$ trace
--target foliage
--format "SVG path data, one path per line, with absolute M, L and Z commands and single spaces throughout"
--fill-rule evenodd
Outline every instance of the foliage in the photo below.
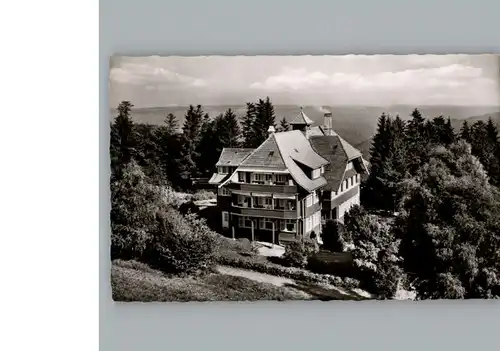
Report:
M 328 220 L 323 227 L 322 233 L 323 247 L 328 250 L 334 252 L 343 252 L 345 248 L 346 241 L 344 237 L 344 233 L 342 224 L 337 221 L 333 220 Z
M 279 132 L 285 132 L 290 130 L 290 125 L 284 116 L 280 121 L 280 123 L 277 130 Z
M 112 233 L 111 258 L 134 259 L 146 263 L 165 271 L 175 273 L 192 273 L 209 269 L 214 262 L 217 245 L 215 233 L 208 229 L 204 221 L 191 214 L 183 216 L 168 203 L 168 194 L 163 188 L 150 184 L 147 178 L 138 165 L 133 160 L 125 169 L 120 179 L 111 184 L 112 201 L 111 216 Z
M 136 140 L 134 132 L 134 124 L 130 116 L 130 113 L 133 106 L 129 101 L 122 101 L 117 108 L 118 114 L 111 125 L 110 136 L 110 147 L 111 169 L 114 175 L 119 173 L 124 166 L 130 162 L 135 153 Z
M 382 298 L 392 298 L 396 292 L 401 276 L 402 272 L 399 266 L 399 259 L 396 255 L 398 248 L 399 242 L 393 234 L 389 225 L 377 216 L 369 213 L 359 206 L 355 206 L 344 216 L 344 229 L 346 237 L 350 237 L 353 247 L 351 251 L 354 260 L 354 264 L 358 271 L 358 275 L 362 283 L 363 288 L 377 294 Z
M 419 298 L 484 298 L 500 295 L 500 195 L 499 190 L 489 184 L 488 177 L 479 160 L 471 154 L 471 147 L 464 141 L 459 141 L 447 149 L 442 147 L 434 149 L 430 155 L 430 159 L 419 171 L 416 176 L 409 179 L 402 184 L 403 193 L 402 210 L 395 227 L 398 235 L 402 240 L 400 250 L 404 263 L 405 270 L 415 285 Z
M 116 180 L 111 183 L 111 210 L 110 214 L 111 224 L 111 254 L 112 258 L 136 259 L 141 259 L 144 255 L 147 249 L 151 246 L 153 239 L 153 231 L 156 224 L 156 217 L 158 213 L 167 208 L 167 206 L 162 197 L 163 194 L 161 188 L 151 185 L 141 168 L 133 160 L 125 166 L 120 179 Z
M 197 218 L 195 214 L 182 215 L 174 209 L 170 209 L 162 213 L 158 218 L 158 225 L 155 232 L 155 242 L 151 249 L 149 263 L 165 272 L 180 274 L 190 274 L 208 270 L 212 267 L 215 262 L 215 257 L 218 243 L 216 235 L 206 226 L 204 220 Z
M 307 265 L 308 258 L 313 254 L 319 251 L 316 241 L 310 240 L 296 240 L 289 243 L 285 246 L 285 251 L 283 257 L 283 259 L 289 266 L 303 268 Z
M 244 138 L 244 143 L 245 147 L 254 148 L 258 147 L 261 144 L 268 138 L 268 129 L 271 125 L 276 128 L 274 107 L 268 96 L 266 99 L 260 99 L 255 103 L 247 103 L 247 111 L 242 124 L 242 134 Z

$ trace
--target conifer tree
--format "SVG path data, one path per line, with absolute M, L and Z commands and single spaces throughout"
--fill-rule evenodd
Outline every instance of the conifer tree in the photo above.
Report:
M 290 125 L 287 121 L 285 117 L 283 117 L 280 122 L 278 129 L 279 132 L 285 132 L 290 130 Z
M 411 115 L 412 119 L 407 123 L 406 134 L 406 140 L 408 155 L 408 162 L 407 164 L 410 174 L 415 174 L 424 160 L 429 147 L 429 139 L 427 138 L 429 127 L 426 128 L 425 119 L 418 109 L 414 109 Z
M 243 139 L 244 147 L 251 148 L 257 147 L 255 140 L 254 125 L 256 119 L 257 111 L 255 104 L 251 102 L 247 102 L 246 107 L 246 113 L 242 121 L 242 135 Z
M 471 138 L 469 125 L 468 125 L 467 121 L 464 121 L 461 128 L 459 135 L 459 137 L 469 143 L 471 143 Z
M 255 120 L 253 124 L 253 130 L 255 146 L 253 147 L 258 147 L 262 143 L 268 138 L 268 130 L 271 125 L 276 128 L 274 107 L 271 102 L 269 96 L 265 100 L 261 99 L 257 102 L 256 107 L 256 116 Z
M 111 168 L 113 175 L 119 176 L 120 169 L 130 162 L 135 154 L 136 144 L 136 140 L 133 122 L 130 115 L 133 105 L 130 101 L 122 101 L 117 108 L 118 114 L 111 126 L 110 145 Z
M 186 113 L 183 128 L 181 155 L 180 174 L 181 178 L 184 180 L 184 184 L 189 184 L 189 179 L 198 176 L 197 163 L 200 156 L 198 148 L 202 134 L 202 129 L 206 128 L 207 115 L 204 114 L 201 105 L 197 105 L 195 109 L 194 105 L 190 105 Z
M 221 144 L 225 147 L 235 148 L 240 146 L 240 142 L 241 132 L 237 117 L 230 107 L 225 113 L 221 119 L 222 123 L 217 124 L 217 134 L 221 140 Z
M 165 119 L 164 122 L 166 128 L 166 132 L 170 135 L 173 135 L 177 133 L 179 124 L 177 119 L 176 116 L 171 113 L 169 113 Z

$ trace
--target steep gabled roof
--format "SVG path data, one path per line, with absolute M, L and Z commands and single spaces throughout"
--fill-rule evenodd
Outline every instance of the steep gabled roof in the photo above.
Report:
M 338 137 L 342 145 L 344 151 L 348 159 L 351 160 L 353 159 L 361 156 L 361 152 L 355 148 L 350 144 L 342 138 L 339 135 Z
M 338 136 L 326 136 L 312 136 L 309 140 L 314 150 L 323 157 L 329 161 L 329 164 L 325 166 L 325 171 L 324 176 L 327 183 L 325 189 L 331 191 L 337 191 L 343 178 L 348 160 L 346 153 L 344 152 L 342 144 Z
M 295 124 L 304 125 L 311 125 L 314 123 L 303 111 L 301 107 L 300 113 L 290 122 L 291 125 Z
M 247 158 L 241 163 L 240 167 L 256 167 L 276 169 L 282 170 L 286 169 L 285 164 L 279 150 L 274 134 L 271 134 L 259 147 L 253 150 Z
M 328 163 L 328 161 L 315 152 L 308 140 L 301 131 L 296 130 L 282 133 L 277 133 L 275 136 L 279 148 L 282 155 L 286 155 L 289 156 L 296 161 L 312 169 L 316 169 Z
M 216 166 L 239 166 L 251 153 L 255 149 L 247 148 L 223 148 L 220 156 Z
M 219 184 L 227 178 L 230 176 L 228 174 L 224 174 L 214 173 L 210 179 L 208 183 L 213 185 L 217 185 Z
M 297 183 L 297 184 L 309 192 L 327 184 L 326 179 L 322 176 L 318 178 L 314 179 L 309 178 L 299 166 L 296 162 L 298 162 L 312 169 L 318 168 L 329 163 L 328 161 L 316 153 L 302 132 L 295 130 L 297 131 L 292 131 L 280 133 L 274 135 L 282 157 L 291 175 Z

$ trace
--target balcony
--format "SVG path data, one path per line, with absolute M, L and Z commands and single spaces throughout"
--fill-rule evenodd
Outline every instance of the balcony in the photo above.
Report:
M 298 219 L 297 210 L 283 210 L 263 208 L 247 207 L 232 206 L 231 211 L 232 213 L 239 214 L 245 216 L 254 217 L 252 216 L 261 217 L 281 219 Z
M 227 185 L 227 189 L 249 192 L 277 193 L 278 194 L 288 194 L 292 195 L 297 194 L 298 190 L 296 185 L 282 185 L 264 184 L 242 183 L 231 183 Z

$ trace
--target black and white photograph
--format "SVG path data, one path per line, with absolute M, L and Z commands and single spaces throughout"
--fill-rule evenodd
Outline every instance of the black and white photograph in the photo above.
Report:
M 111 282 L 113 301 L 156 302 L 294 300 L 357 300 L 499 299 L 500 295 L 500 55 L 443 55 L 243 56 L 115 56 L 110 59 L 109 94 L 110 124 Z

